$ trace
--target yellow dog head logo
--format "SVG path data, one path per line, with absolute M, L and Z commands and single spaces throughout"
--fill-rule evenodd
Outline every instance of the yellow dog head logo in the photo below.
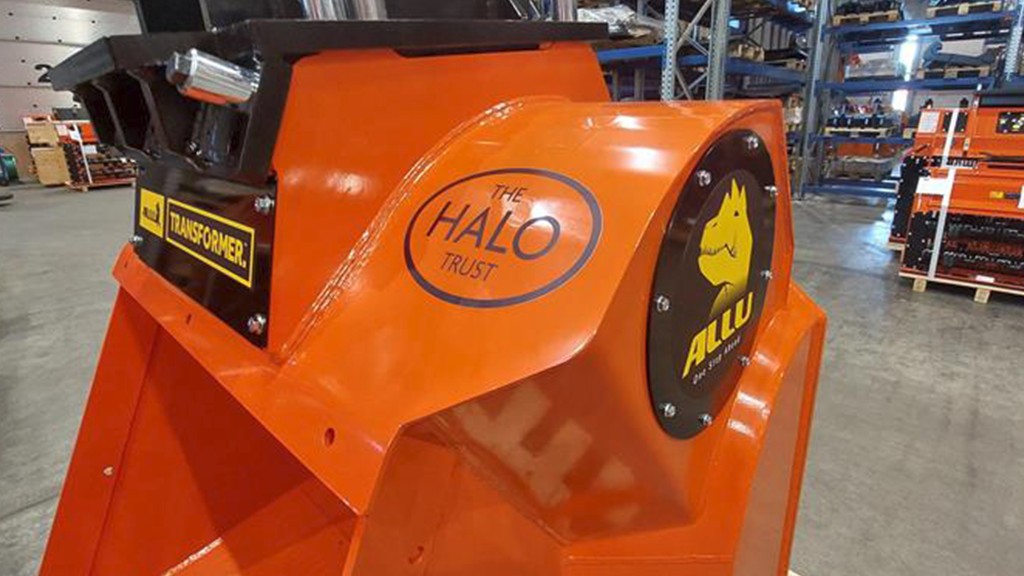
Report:
M 700 245 L 701 250 L 698 260 L 699 269 L 703 275 L 711 284 L 720 288 L 709 317 L 716 316 L 742 296 L 747 286 L 749 270 L 753 247 L 753 239 L 747 212 L 747 199 L 745 187 L 738 187 L 737 182 L 733 179 L 731 189 L 724 197 L 718 214 L 705 225 Z

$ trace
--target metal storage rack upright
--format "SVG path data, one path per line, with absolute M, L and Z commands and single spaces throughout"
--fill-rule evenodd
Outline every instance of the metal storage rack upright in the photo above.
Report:
M 822 173 L 825 144 L 858 143 L 885 144 L 909 147 L 913 140 L 900 136 L 873 138 L 824 135 L 825 118 L 836 95 L 865 95 L 891 92 L 903 89 L 910 91 L 909 98 L 917 91 L 984 91 L 999 85 L 1024 81 L 1018 74 L 1022 17 L 1021 7 L 1006 9 L 1005 3 L 996 11 L 946 15 L 929 18 L 853 24 L 829 25 L 832 0 L 821 0 L 815 34 L 820 49 L 815 52 L 811 67 L 811 83 L 808 92 L 817 96 L 806 100 L 805 128 L 800 155 L 803 159 L 798 181 L 802 196 L 809 194 L 840 194 L 875 197 L 894 197 L 898 180 L 890 178 L 880 182 L 824 178 Z M 984 77 L 894 80 L 860 80 L 844 81 L 839 78 L 841 55 L 891 49 L 912 37 L 954 40 L 977 38 L 1007 38 L 1006 63 L 1003 74 Z
M 681 2 L 677 0 L 666 0 L 663 14 L 655 13 L 645 0 L 637 2 L 638 13 L 645 17 L 653 16 L 664 22 L 679 21 L 682 8 L 691 20 L 685 27 L 665 26 L 665 41 L 656 45 L 598 50 L 600 64 L 610 71 L 612 99 L 630 98 L 640 100 L 659 96 L 663 99 L 720 99 L 728 95 L 741 97 L 778 96 L 802 90 L 806 82 L 807 71 L 727 56 L 729 40 L 749 39 L 767 49 L 787 44 L 792 36 L 806 34 L 813 24 L 812 13 L 797 4 L 783 0 L 705 0 L 701 2 Z M 698 39 L 699 24 L 710 14 L 709 32 L 705 40 Z M 619 80 L 622 71 L 631 72 L 632 80 L 627 89 Z M 660 82 L 652 85 L 647 79 L 652 71 L 659 72 Z M 680 54 L 684 48 L 693 53 Z

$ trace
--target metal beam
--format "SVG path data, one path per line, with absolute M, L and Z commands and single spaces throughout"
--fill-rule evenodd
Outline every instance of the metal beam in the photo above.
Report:
M 800 165 L 794 188 L 802 199 L 813 167 L 817 165 L 813 160 L 815 148 L 818 143 L 811 138 L 818 133 L 820 114 L 818 102 L 828 40 L 825 35 L 826 25 L 830 17 L 830 0 L 818 0 L 815 20 L 811 35 L 810 57 L 811 63 L 808 82 L 805 89 L 802 121 L 803 135 L 799 149 Z M 815 167 L 815 182 L 820 175 Z
M 663 101 L 675 100 L 675 96 L 678 44 L 677 45 L 679 26 L 679 0 L 665 0 L 664 55 L 662 59 L 661 74 L 661 83 L 660 94 Z
M 1004 69 L 1004 79 L 1009 80 L 1019 73 L 1018 72 L 1020 65 L 1022 42 L 1022 34 L 1024 34 L 1024 4 L 1016 8 L 1016 14 L 1006 50 L 1006 59 Z
M 715 5 L 712 11 L 709 53 L 708 58 L 708 70 L 707 85 L 705 93 L 705 100 L 723 100 L 726 76 L 726 67 L 728 51 L 729 24 L 731 4 L 730 0 L 714 0 Z

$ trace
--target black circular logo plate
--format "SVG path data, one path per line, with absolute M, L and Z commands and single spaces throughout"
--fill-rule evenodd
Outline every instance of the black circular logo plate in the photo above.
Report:
M 686 439 L 700 432 L 718 414 L 733 391 L 743 369 L 743 358 L 749 357 L 769 283 L 763 272 L 771 268 L 775 220 L 775 200 L 768 190 L 776 185 L 771 160 L 764 142 L 751 131 L 734 131 L 719 139 L 703 157 L 679 196 L 661 247 L 652 288 L 648 327 L 648 380 L 652 405 L 661 427 L 672 436 Z

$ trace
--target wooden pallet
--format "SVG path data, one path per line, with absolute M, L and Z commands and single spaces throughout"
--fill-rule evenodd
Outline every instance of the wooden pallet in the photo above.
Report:
M 763 16 L 766 12 L 771 12 L 775 13 L 779 10 L 779 6 L 776 0 L 737 0 L 731 3 L 731 12 L 734 17 L 750 16 L 755 17 Z M 808 10 L 813 10 L 816 0 L 789 0 L 794 4 L 802 6 Z M 608 4 L 608 0 L 603 0 L 605 4 Z
M 738 43 L 729 46 L 728 51 L 728 57 L 737 58 L 757 62 L 763 62 L 765 53 L 763 48 L 756 46 Z
M 104 180 L 90 184 L 84 183 L 66 182 L 65 186 L 71 190 L 77 192 L 87 192 L 89 189 L 133 185 L 135 182 L 135 178 L 124 178 L 122 179 L 116 179 Z
M 939 70 L 932 70 L 922 69 L 917 71 L 916 77 L 919 79 L 949 79 L 982 77 L 986 77 L 990 76 L 991 66 L 969 66 L 967 67 L 950 67 Z
M 790 58 L 790 59 L 775 60 L 765 62 L 767 64 L 787 69 L 799 71 L 807 71 L 807 60 L 805 59 Z
M 864 24 L 880 22 L 892 22 L 900 19 L 900 10 L 890 10 L 888 11 L 855 14 L 847 15 L 835 15 L 832 19 L 832 25 L 837 26 L 853 24 Z
M 926 11 L 926 17 L 929 18 L 980 13 L 997 12 L 1003 9 L 1003 0 L 985 0 L 987 1 L 964 2 L 956 5 L 929 7 Z
M 869 128 L 871 127 L 858 128 L 836 127 L 825 127 L 825 135 L 845 136 L 857 138 L 864 137 L 882 138 L 891 135 L 893 128 L 889 127 Z
M 900 277 L 913 279 L 913 292 L 925 292 L 929 282 L 947 285 L 958 286 L 975 290 L 974 301 L 983 304 L 987 303 L 992 292 L 996 292 L 1020 296 L 1024 296 L 1024 289 L 1016 289 L 998 285 L 973 282 L 942 277 L 929 278 L 925 275 L 914 273 L 900 271 Z

